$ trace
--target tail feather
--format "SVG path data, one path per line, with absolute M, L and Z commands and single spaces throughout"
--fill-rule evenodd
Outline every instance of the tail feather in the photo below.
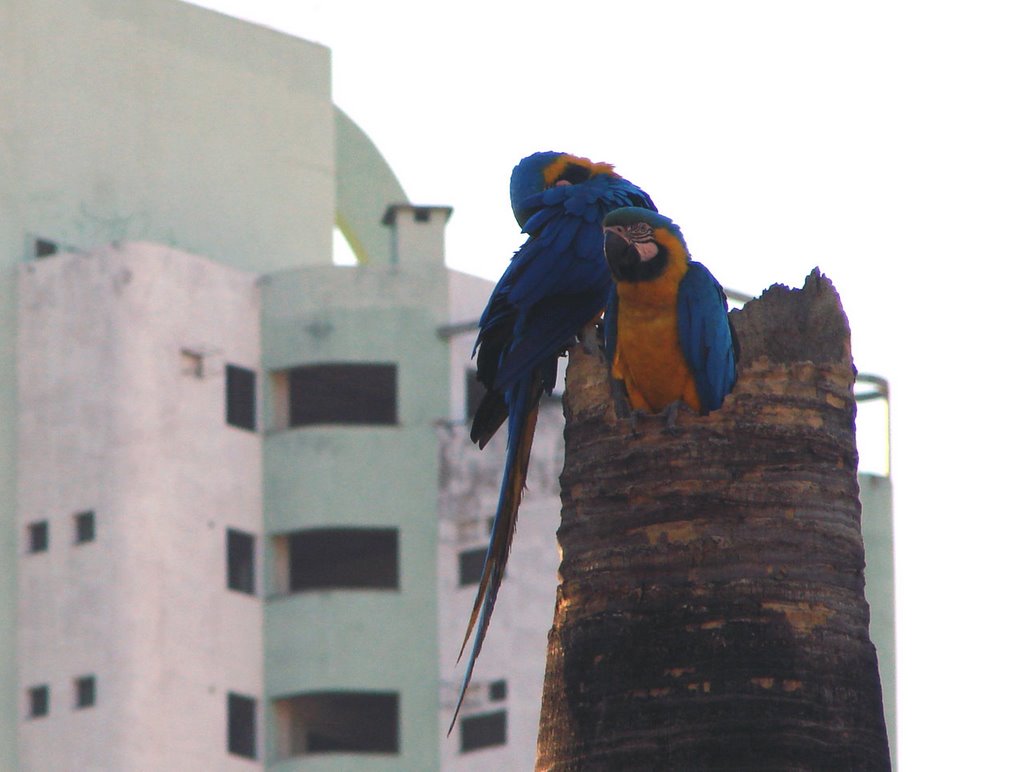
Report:
M 504 473 L 494 525 L 480 583 L 459 655 L 461 661 L 474 630 L 476 631 L 459 697 L 448 733 L 453 729 L 468 688 L 475 664 L 483 644 L 507 561 L 515 528 L 518 511 L 525 485 L 542 389 L 539 370 L 529 384 L 514 389 L 509 421 L 509 433 Z

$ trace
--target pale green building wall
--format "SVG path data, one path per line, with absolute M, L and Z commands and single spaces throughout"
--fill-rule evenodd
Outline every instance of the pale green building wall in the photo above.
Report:
M 17 223 L 14 242 L 32 232 L 72 248 L 83 249 L 118 240 L 148 240 L 168 244 L 230 265 L 260 272 L 330 260 L 334 199 L 334 109 L 330 100 L 330 53 L 324 47 L 173 0 L 0 0 L 0 159 L 5 177 L 18 181 L 16 192 L 3 215 Z
M 408 244 L 393 265 L 378 258 L 363 266 L 305 269 L 276 273 L 263 279 L 263 369 L 266 374 L 300 365 L 337 362 L 391 362 L 398 367 L 398 422 L 396 426 L 317 426 L 273 431 L 266 436 L 264 448 L 266 532 L 269 546 L 274 536 L 312 527 L 337 526 L 397 527 L 399 534 L 399 590 L 343 590 L 303 592 L 268 599 L 265 616 L 268 762 L 274 764 L 281 754 L 274 746 L 274 700 L 307 691 L 358 690 L 397 691 L 400 696 L 399 756 L 344 755 L 345 770 L 439 768 L 439 741 L 434 720 L 438 700 L 437 587 L 436 567 L 438 454 L 435 421 L 448 410 L 449 378 L 446 343 L 436 335 L 447 308 L 447 279 L 439 249 L 446 211 L 431 209 L 425 223 L 402 217 L 392 227 L 412 232 L 395 240 Z M 282 769 L 335 769 L 331 762 L 312 756 L 277 762 Z M 265 423 L 273 426 L 274 378 L 264 380 Z M 271 549 L 264 562 L 272 574 L 274 559 Z
M 336 192 L 335 223 L 346 237 L 360 264 L 372 261 L 380 263 L 391 256 L 393 231 L 382 219 L 385 208 L 391 205 L 408 203 L 408 199 L 393 171 L 365 133 L 339 109 L 334 108 L 336 175 Z
M 862 511 L 861 521 L 865 550 L 865 595 L 870 607 L 870 635 L 877 651 L 890 753 L 895 771 L 897 755 L 895 589 L 894 574 L 893 501 L 892 479 L 888 476 L 869 474 L 858 474 Z

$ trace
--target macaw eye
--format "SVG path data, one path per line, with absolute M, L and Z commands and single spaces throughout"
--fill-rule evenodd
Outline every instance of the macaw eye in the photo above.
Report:
M 637 242 L 640 241 L 647 241 L 653 239 L 653 229 L 648 223 L 639 222 L 627 226 L 627 233 L 631 241 Z
M 568 163 L 555 182 L 556 186 L 560 182 L 565 182 L 569 184 L 578 184 L 584 182 L 590 178 L 590 169 L 579 164 Z

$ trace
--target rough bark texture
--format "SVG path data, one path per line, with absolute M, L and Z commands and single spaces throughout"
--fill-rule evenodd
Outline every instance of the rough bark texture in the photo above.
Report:
M 732 316 L 740 343 L 740 378 L 721 410 L 705 417 L 681 412 L 674 433 L 667 433 L 663 416 L 641 417 L 634 435 L 629 421 L 615 418 L 604 361 L 577 348 L 572 352 L 565 391 L 566 455 L 562 478 L 562 524 L 557 535 L 563 552 L 553 629 L 550 634 L 537 763 L 541 770 L 827 769 L 888 770 L 889 759 L 875 649 L 869 639 L 853 424 L 855 408 L 848 325 L 832 283 L 814 270 L 801 291 L 776 286 Z

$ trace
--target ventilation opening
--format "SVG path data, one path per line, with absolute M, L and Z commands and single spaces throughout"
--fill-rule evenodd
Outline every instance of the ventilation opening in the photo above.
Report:
M 28 714 L 30 718 L 39 718 L 47 716 L 49 711 L 49 690 L 47 685 L 38 685 L 28 689 L 27 693 L 28 697 Z
M 284 757 L 322 753 L 399 753 L 399 694 L 394 692 L 359 692 L 333 691 L 304 694 L 275 701 L 279 753 Z
M 463 551 L 459 555 L 459 586 L 476 586 L 479 582 L 481 578 L 486 560 L 487 547 Z
M 48 548 L 48 525 L 47 521 L 39 521 L 34 523 L 29 524 L 27 528 L 28 544 L 28 552 L 35 553 L 45 552 Z
M 47 239 L 39 238 L 34 239 L 34 256 L 37 258 L 44 258 L 56 254 L 59 250 L 59 245 L 55 242 Z
M 398 530 L 393 528 L 331 528 L 296 532 L 275 538 L 275 572 L 278 592 L 292 592 L 323 589 L 399 589 Z
M 365 425 L 393 425 L 397 423 L 397 364 L 332 364 L 301 366 L 276 374 L 273 380 L 275 391 L 275 424 L 278 428 L 328 424 Z
M 91 707 L 96 704 L 96 678 L 90 675 L 76 678 L 74 683 L 75 699 L 75 708 L 80 709 Z
M 74 515 L 75 544 L 82 544 L 94 541 L 96 537 L 95 514 L 93 511 L 83 511 Z

